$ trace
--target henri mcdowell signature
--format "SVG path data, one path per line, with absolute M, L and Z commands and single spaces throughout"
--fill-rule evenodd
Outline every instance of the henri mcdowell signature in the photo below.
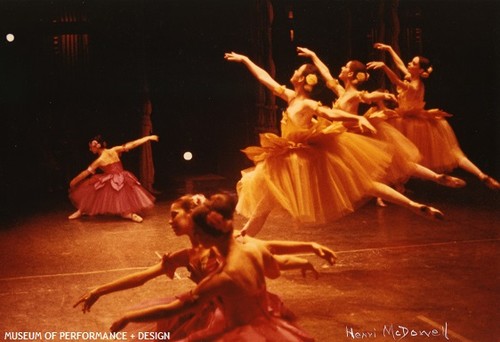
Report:
M 346 337 L 354 340 L 369 339 L 375 339 L 381 337 L 385 338 L 386 337 L 391 338 L 395 341 L 399 341 L 403 339 L 419 338 L 432 338 L 441 337 L 449 341 L 448 332 L 448 325 L 446 321 L 439 330 L 438 328 L 428 329 L 412 328 L 402 325 L 396 325 L 392 324 L 388 325 L 384 325 L 382 329 L 363 330 L 357 330 L 352 327 L 346 326 Z

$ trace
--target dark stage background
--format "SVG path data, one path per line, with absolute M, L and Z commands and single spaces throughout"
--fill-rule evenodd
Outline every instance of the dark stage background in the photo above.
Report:
M 1 0 L 0 5 L 0 112 L 2 120 L 1 215 L 18 215 L 26 204 L 33 207 L 52 198 L 66 198 L 68 181 L 95 158 L 88 150 L 87 142 L 96 134 L 102 133 L 112 146 L 140 137 L 142 104 L 147 88 L 153 107 L 152 121 L 155 133 L 160 136 L 160 142 L 153 145 L 157 189 L 168 193 L 176 179 L 181 175 L 215 173 L 236 181 L 240 170 L 251 165 L 238 150 L 257 141 L 256 122 L 258 84 L 243 66 L 223 60 L 224 51 L 236 51 L 254 57 L 261 47 L 255 38 L 263 28 L 256 24 L 266 7 L 266 1 L 137 0 L 45 1 Z M 405 62 L 418 53 L 433 61 L 434 71 L 427 83 L 427 106 L 443 108 L 454 115 L 450 120 L 465 152 L 478 166 L 494 176 L 500 176 L 499 147 L 499 88 L 500 46 L 499 17 L 500 3 L 496 1 L 387 1 L 382 0 L 300 1 L 273 0 L 272 51 L 278 80 L 285 84 L 294 69 L 302 60 L 295 55 L 295 46 L 305 46 L 315 50 L 336 74 L 350 58 L 367 62 L 381 57 L 371 46 L 380 35 L 380 28 L 389 25 L 386 9 L 396 4 L 400 28 L 400 49 Z M 134 150 L 122 157 L 125 167 L 138 174 L 139 152 Z M 193 151 L 195 158 L 189 163 L 181 158 L 185 150 Z M 376 88 L 380 79 L 374 72 L 369 88 Z M 4 38 L 8 32 L 16 36 L 11 44 Z M 290 40 L 290 29 L 294 31 L 294 41 Z

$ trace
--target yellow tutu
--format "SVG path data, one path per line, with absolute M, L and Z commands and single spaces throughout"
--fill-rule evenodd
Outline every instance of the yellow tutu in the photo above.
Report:
M 282 133 L 281 137 L 271 133 L 260 134 L 260 146 L 247 147 L 243 152 L 256 164 L 255 168 L 244 171 L 237 188 L 239 197 L 237 211 L 247 217 L 257 214 L 257 208 L 273 209 L 275 205 L 284 208 L 299 222 L 310 223 L 324 223 L 338 218 L 353 211 L 362 200 L 368 197 L 374 182 L 386 178 L 386 169 L 390 164 L 392 156 L 385 143 L 360 135 L 347 132 L 341 123 L 332 123 L 321 118 L 308 128 L 298 127 L 288 120 L 285 112 L 281 127 Z

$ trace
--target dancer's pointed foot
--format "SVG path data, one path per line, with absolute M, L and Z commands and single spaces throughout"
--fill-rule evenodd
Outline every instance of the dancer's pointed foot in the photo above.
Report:
M 441 185 L 453 188 L 460 188 L 465 186 L 466 182 L 463 180 L 459 178 L 451 176 L 444 174 L 440 174 L 437 179 L 437 183 Z
M 500 190 L 500 184 L 498 181 L 491 177 L 487 175 L 486 175 L 480 180 L 489 188 L 495 190 Z
M 435 208 L 425 205 L 420 205 L 419 209 L 419 213 L 423 216 L 427 217 L 428 218 L 439 220 L 444 220 L 444 214 L 439 210 Z
M 129 219 L 137 223 L 141 223 L 143 220 L 144 219 L 140 216 L 134 213 L 130 213 L 132 214 L 125 214 L 121 216 L 124 218 Z
M 377 197 L 376 201 L 376 205 L 379 207 L 387 207 L 387 205 L 383 200 L 382 198 L 378 197 Z
M 68 215 L 68 219 L 72 220 L 75 219 L 76 219 L 82 216 L 82 212 L 79 210 L 76 211 L 72 214 L 69 216 Z

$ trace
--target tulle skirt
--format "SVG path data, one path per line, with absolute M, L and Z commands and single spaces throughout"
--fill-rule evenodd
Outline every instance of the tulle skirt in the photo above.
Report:
M 400 131 L 390 124 L 386 122 L 389 117 L 393 116 L 392 111 L 386 110 L 379 110 L 372 106 L 373 109 L 369 109 L 364 115 L 376 129 L 377 133 L 366 133 L 371 137 L 380 141 L 386 142 L 391 150 L 393 156 L 390 167 L 388 169 L 386 181 L 390 184 L 404 184 L 412 176 L 416 169 L 416 165 L 422 158 L 418 149 L 415 144 L 403 135 Z
M 97 174 L 85 180 L 70 190 L 69 197 L 75 207 L 79 209 L 82 213 L 89 215 L 106 214 L 113 214 L 136 213 L 144 209 L 150 208 L 154 206 L 154 197 L 145 189 L 141 185 L 135 176 L 127 170 L 115 173 L 111 173 Z
M 220 334 L 226 324 L 223 313 L 219 306 L 212 302 L 210 302 L 195 312 L 180 315 L 151 322 L 135 323 L 130 323 L 126 329 L 130 341 L 139 341 L 144 340 L 144 333 L 153 333 L 157 332 L 164 333 L 168 333 L 170 337 L 169 341 L 177 341 L 181 340 L 192 341 L 190 336 L 194 334 L 194 336 L 213 333 Z M 297 317 L 284 305 L 279 296 L 273 293 L 267 292 L 267 312 L 269 316 L 282 321 L 292 322 Z M 175 297 L 167 297 L 142 303 L 130 309 L 136 310 L 169 303 L 176 299 Z M 135 335 L 135 338 L 130 337 Z M 201 341 L 207 341 L 206 339 Z
M 201 342 L 211 341 L 218 342 L 259 342 L 276 341 L 299 342 L 306 342 L 315 341 L 313 338 L 293 324 L 279 318 L 262 315 L 257 317 L 247 324 L 234 327 L 226 327 L 223 322 L 208 329 L 202 330 L 190 335 L 186 338 L 180 341 Z
M 342 124 L 332 124 L 319 120 L 313 127 L 306 129 L 282 127 L 283 138 L 271 133 L 260 134 L 261 146 L 253 146 L 242 151 L 257 164 L 254 168 L 245 170 L 237 186 L 239 200 L 236 210 L 247 218 L 278 206 L 285 209 L 297 220 L 304 223 L 322 223 L 334 220 L 353 211 L 365 199 L 369 197 L 375 181 L 384 181 L 393 155 L 387 144 L 358 134 L 346 132 Z
M 389 122 L 416 145 L 422 157 L 420 164 L 430 169 L 440 173 L 449 172 L 457 167 L 461 159 L 465 156 L 459 145 L 458 141 L 454 132 L 445 117 L 450 115 L 445 112 L 437 110 L 429 110 L 421 109 L 414 113 L 400 113 L 399 117 L 392 118 Z

